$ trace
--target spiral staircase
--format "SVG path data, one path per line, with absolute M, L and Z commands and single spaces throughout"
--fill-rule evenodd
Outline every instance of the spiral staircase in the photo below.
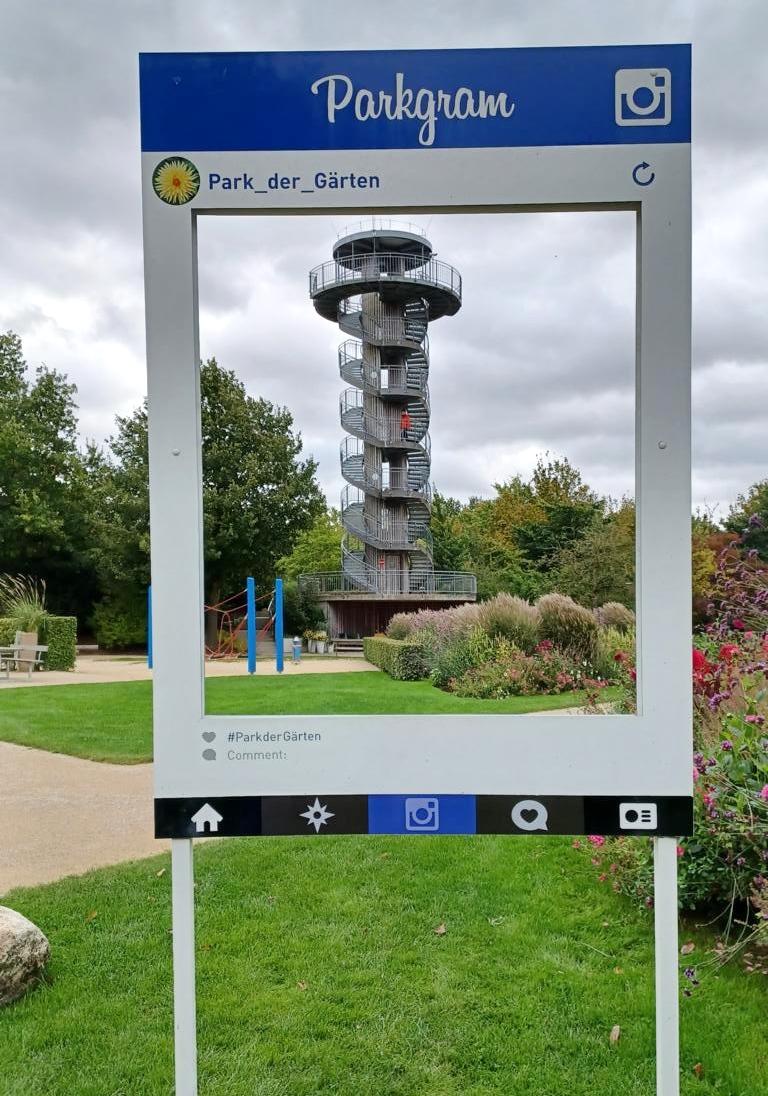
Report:
M 435 259 L 430 242 L 422 234 L 390 225 L 374 225 L 341 237 L 335 244 L 332 261 L 321 264 L 310 272 L 310 295 L 319 314 L 337 324 L 347 337 L 338 348 L 339 374 L 347 386 L 340 395 L 340 421 L 347 435 L 340 447 L 341 473 L 346 482 L 341 498 L 341 520 L 345 531 L 341 549 L 341 571 L 301 577 L 302 585 L 320 596 L 351 595 L 385 598 L 449 598 L 456 601 L 473 599 L 477 591 L 473 574 L 434 571 L 430 519 L 431 500 L 430 473 L 431 468 L 428 323 L 457 312 L 461 305 L 461 277 L 453 267 Z

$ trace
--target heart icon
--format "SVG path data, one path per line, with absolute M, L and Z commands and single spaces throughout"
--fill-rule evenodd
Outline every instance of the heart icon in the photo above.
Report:
M 538 809 L 523 809 L 520 813 L 524 821 L 531 823 L 538 819 L 539 813 Z
M 216 760 L 216 751 L 212 749 L 205 749 L 202 754 L 203 759 L 210 761 Z
M 202 732 L 202 736 L 205 741 L 209 743 L 214 741 L 216 737 L 215 732 L 211 731 Z

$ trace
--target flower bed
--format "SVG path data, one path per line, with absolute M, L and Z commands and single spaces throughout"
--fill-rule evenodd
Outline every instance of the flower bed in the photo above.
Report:
M 464 697 L 498 699 L 510 696 L 558 693 L 586 688 L 595 700 L 602 686 L 620 681 L 633 693 L 634 633 L 630 626 L 634 618 L 630 610 L 612 605 L 592 613 L 565 596 L 550 593 L 534 605 L 504 592 L 489 601 L 443 610 L 422 610 L 394 615 L 387 630 L 389 642 L 411 643 L 420 653 L 423 676 L 429 675 L 436 686 Z M 387 670 L 388 649 L 372 648 L 372 660 Z
M 749 971 L 768 973 L 768 588 L 765 569 L 754 553 L 739 556 L 737 541 L 721 553 L 710 606 L 716 619 L 699 638 L 692 652 L 692 677 L 694 700 L 694 833 L 678 845 L 680 908 L 701 912 L 723 924 L 725 934 L 716 951 L 716 961 L 743 951 Z M 576 845 L 587 849 L 601 881 L 649 906 L 653 905 L 653 865 L 651 841 L 632 838 L 604 838 L 597 836 Z M 691 985 L 697 981 L 692 967 L 687 973 Z

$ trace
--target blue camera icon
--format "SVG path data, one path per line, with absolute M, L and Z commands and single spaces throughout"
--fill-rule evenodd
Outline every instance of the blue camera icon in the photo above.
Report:
M 619 69 L 615 75 L 615 121 L 618 126 L 639 126 L 668 125 L 671 121 L 671 73 L 669 69 Z
M 412 832 L 437 832 L 439 828 L 439 800 L 435 797 L 406 797 L 405 802 L 405 830 Z

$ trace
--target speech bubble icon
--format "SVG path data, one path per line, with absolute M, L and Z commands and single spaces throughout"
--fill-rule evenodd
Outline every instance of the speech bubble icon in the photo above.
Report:
M 206 749 L 201 753 L 204 760 L 211 761 L 216 760 L 216 751 L 213 749 Z
M 530 799 L 525 799 L 516 803 L 511 812 L 511 820 L 517 828 L 526 831 L 547 830 L 548 812 L 546 807 L 538 801 Z

